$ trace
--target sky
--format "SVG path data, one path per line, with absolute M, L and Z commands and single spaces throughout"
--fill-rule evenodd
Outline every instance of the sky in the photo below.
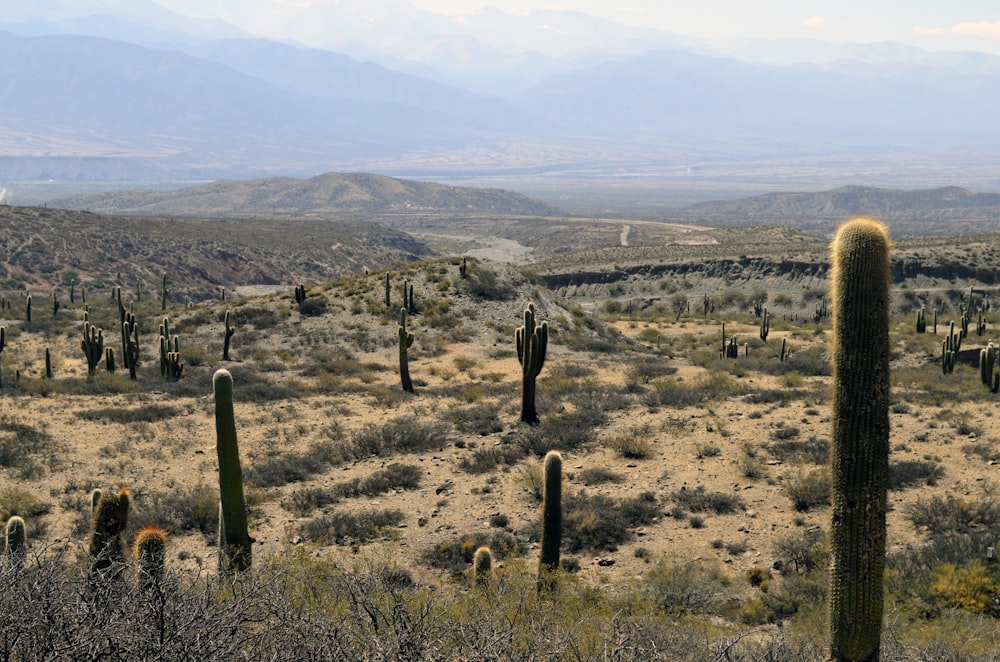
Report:
M 534 8 L 545 8 L 577 10 L 626 24 L 658 28 L 666 31 L 709 39 L 725 39 L 739 37 L 782 38 L 813 38 L 835 42 L 903 41 L 938 50 L 960 47 L 973 48 L 987 44 L 1000 51 L 1000 3 L 995 0 L 860 0 L 819 1 L 799 0 L 572 0 L 561 2 L 541 0 L 411 0 L 412 4 L 431 11 L 449 14 L 471 13 L 489 4 L 510 13 L 526 12 Z
M 710 40 L 744 37 L 785 39 L 810 38 L 837 43 L 895 41 L 916 45 L 931 50 L 980 50 L 1000 54 L 1000 2 L 994 0 L 699 0 L 408 0 L 415 6 L 442 14 L 463 15 L 491 6 L 509 13 L 521 13 L 536 9 L 576 10 L 625 24 L 657 28 L 668 32 Z M 160 4 L 190 14 L 239 14 L 244 3 L 269 3 L 287 9 L 325 3 L 336 3 L 343 0 L 155 0 Z

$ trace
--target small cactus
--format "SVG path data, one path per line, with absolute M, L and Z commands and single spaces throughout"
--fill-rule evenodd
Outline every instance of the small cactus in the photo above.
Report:
M 386 308 L 391 307 L 391 284 L 390 275 L 387 271 L 385 275 L 384 288 L 384 301 Z
M 230 311 L 226 311 L 224 319 L 224 325 L 225 333 L 224 337 L 223 354 L 222 361 L 230 361 L 229 354 L 231 339 L 235 332 L 235 324 L 231 320 L 231 316 Z
M 252 557 L 252 541 L 247 530 L 247 517 L 243 491 L 242 474 L 235 421 L 233 397 L 233 378 L 227 370 L 219 369 L 213 377 L 220 491 L 219 552 L 220 567 L 224 572 L 241 571 L 250 568 Z
M 412 332 L 408 332 L 406 328 L 406 308 L 400 308 L 400 320 L 398 329 L 399 345 L 399 368 L 403 391 L 414 393 L 413 385 L 409 374 L 408 365 L 408 348 L 411 347 L 414 341 L 414 336 Z
M 460 279 L 466 279 L 468 272 L 468 267 L 467 258 L 463 256 L 459 267 Z
M 45 376 L 48 380 L 53 378 L 53 374 L 51 356 L 50 348 L 46 347 L 44 356 L 45 372 Z
M 26 554 L 26 531 L 24 519 L 16 515 L 9 518 L 6 524 L 4 556 L 7 561 L 19 567 L 24 565 Z
M 133 557 L 137 564 L 137 585 L 140 591 L 146 591 L 160 586 L 165 569 L 167 532 L 155 526 L 148 526 L 140 531 L 137 535 L 133 546 Z
M 125 562 L 123 536 L 126 528 L 130 503 L 130 494 L 124 487 L 114 494 L 100 494 L 92 513 L 89 550 L 90 570 L 91 577 L 103 574 L 117 564 Z
M 493 563 L 493 557 L 492 552 L 489 546 L 481 546 L 475 551 L 473 559 L 473 572 L 476 585 L 480 587 L 485 587 L 489 585 L 491 579 Z
M 559 568 L 562 527 L 561 477 L 562 471 L 562 457 L 558 451 L 549 451 L 545 458 L 543 468 L 543 510 L 542 521 L 541 550 L 539 564 L 539 580 L 541 584 L 551 583 L 551 575 Z

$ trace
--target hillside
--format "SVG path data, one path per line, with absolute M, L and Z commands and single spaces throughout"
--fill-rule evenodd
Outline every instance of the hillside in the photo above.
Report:
M 411 236 L 375 223 L 318 220 L 224 219 L 107 216 L 84 212 L 42 208 L 0 206 L 0 230 L 5 238 L 0 248 L 0 282 L 5 290 L 67 290 L 71 284 L 90 289 L 120 284 L 132 291 L 139 285 L 145 296 L 158 297 L 161 278 L 167 274 L 178 302 L 218 297 L 219 288 L 317 281 L 416 259 L 430 252 L 424 244 Z
M 694 223 L 741 226 L 774 225 L 830 230 L 843 219 L 860 215 L 873 216 L 889 224 L 896 235 L 939 234 L 962 234 L 1000 231 L 1000 193 L 974 192 L 954 186 L 922 190 L 902 190 L 857 186 L 845 186 L 828 191 L 772 193 L 737 200 L 701 203 L 679 212 L 671 218 Z
M 285 215 L 430 213 L 492 213 L 508 215 L 555 215 L 561 213 L 555 208 L 513 192 L 496 189 L 469 188 L 399 179 L 365 173 L 328 173 L 307 179 L 275 178 L 224 181 L 172 191 L 136 190 L 77 196 L 53 201 L 53 206 L 115 214 L 171 214 L 193 216 L 235 216 L 253 214 Z

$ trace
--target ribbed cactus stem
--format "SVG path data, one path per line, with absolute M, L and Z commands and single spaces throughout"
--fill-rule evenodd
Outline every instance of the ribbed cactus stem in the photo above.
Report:
M 133 556 L 137 564 L 137 585 L 140 591 L 154 589 L 161 584 L 165 569 L 167 532 L 155 526 L 148 526 L 140 531 L 137 535 L 133 546 Z
M 518 359 L 522 367 L 522 402 L 520 420 L 531 425 L 539 422 L 535 401 L 535 387 L 536 379 L 543 367 L 546 355 L 548 335 L 548 324 L 546 320 L 536 325 L 535 318 L 535 310 L 533 304 L 529 304 L 523 314 L 524 325 L 516 329 L 515 338 Z
M 541 546 L 541 551 L 539 563 L 539 580 L 544 583 L 547 577 L 559 568 L 562 527 L 562 507 L 561 503 L 562 471 L 562 457 L 558 451 L 550 451 L 545 458 L 543 468 L 543 504 Z
M 391 305 L 391 285 L 390 276 L 387 271 L 385 275 L 384 288 L 384 299 L 385 305 L 388 309 Z
M 239 452 L 235 422 L 233 398 L 233 379 L 228 370 L 217 370 L 213 378 L 220 491 L 220 519 L 219 548 L 220 568 L 227 572 L 246 570 L 251 566 L 252 542 L 248 532 Z
M 104 355 L 104 344 L 103 331 L 87 322 L 84 322 L 83 337 L 81 342 L 81 346 L 86 358 L 88 369 L 88 377 L 92 377 L 96 372 L 97 366 Z
M 5 533 L 5 540 L 4 557 L 10 563 L 19 567 L 24 565 L 26 554 L 26 531 L 24 519 L 16 515 L 9 518 L 6 524 Z
M 116 564 L 124 563 L 124 553 L 123 536 L 126 529 L 130 500 L 129 492 L 124 488 L 113 494 L 101 494 L 93 508 L 92 513 L 89 550 L 90 572 L 92 576 L 99 574 L 110 569 Z
M 400 320 L 398 329 L 399 345 L 399 368 L 402 387 L 404 391 L 412 393 L 414 390 L 408 368 L 408 348 L 412 346 L 414 339 L 413 333 L 407 331 L 406 326 L 406 308 L 400 308 Z
M 47 379 L 52 379 L 53 375 L 52 367 L 51 354 L 50 348 L 46 347 L 44 356 L 45 370 L 45 375 Z
M 830 577 L 830 633 L 831 659 L 838 661 L 878 660 L 883 608 L 883 581 L 886 543 L 886 514 L 889 438 L 889 264 L 890 244 L 885 226 L 870 219 L 853 219 L 840 227 L 833 242 L 831 295 L 834 305 L 833 375 L 834 387 L 831 464 L 832 484 L 831 564 Z
M 484 587 L 489 585 L 491 578 L 493 562 L 493 556 L 490 547 L 486 546 L 481 546 L 475 552 L 473 559 L 473 572 L 475 581 L 477 586 Z

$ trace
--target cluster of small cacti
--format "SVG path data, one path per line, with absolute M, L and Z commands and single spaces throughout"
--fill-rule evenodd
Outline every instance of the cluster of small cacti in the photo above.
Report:
M 833 362 L 834 399 L 832 422 L 831 466 L 831 501 L 832 505 L 830 588 L 830 658 L 839 661 L 878 660 L 883 612 L 883 581 L 885 560 L 889 438 L 889 259 L 890 245 L 885 226 L 869 219 L 853 219 L 839 228 L 833 243 L 831 289 L 834 306 Z
M 535 385 L 536 379 L 543 367 L 546 355 L 548 336 L 548 322 L 543 320 L 540 324 L 535 322 L 535 310 L 533 304 L 529 303 L 523 314 L 523 325 L 517 328 L 515 332 L 515 341 L 518 360 L 522 368 L 521 408 L 520 421 L 530 424 L 537 424 L 539 420 L 535 404 Z
M 926 332 L 926 312 L 924 307 L 921 307 L 916 314 L 916 332 L 921 334 Z
M 752 305 L 754 317 L 759 318 L 766 314 L 766 310 L 763 299 L 757 298 L 759 299 L 754 300 Z
M 304 285 L 300 284 L 295 287 L 294 292 L 294 299 L 297 305 L 300 309 L 303 303 L 307 297 L 306 289 Z
M 703 314 L 706 316 L 714 312 L 715 308 L 714 301 L 707 293 L 703 295 Z
M 949 331 L 942 343 L 941 360 L 942 369 L 944 374 L 949 374 L 954 371 L 956 356 L 960 348 L 963 336 L 960 331 L 956 333 L 954 320 L 949 325 Z
M 815 306 L 813 317 L 813 319 L 817 324 L 830 316 L 830 312 L 827 298 L 823 298 L 820 303 Z
M 987 345 L 980 353 L 980 373 L 982 383 L 988 387 L 994 393 L 1000 392 L 1000 369 L 998 369 L 998 360 L 1000 360 L 1000 353 L 991 341 Z
M 721 326 L 722 328 L 722 348 L 720 356 L 722 358 L 738 358 L 739 352 L 739 346 L 735 334 L 727 339 L 725 328 L 725 323 L 723 322 Z
M 399 370 L 403 390 L 412 393 L 414 391 L 408 368 L 408 350 L 412 345 L 414 341 L 414 334 L 406 330 L 406 321 L 407 313 L 405 308 L 400 308 L 400 318 L 398 330 L 399 354 Z
M 408 312 L 412 314 L 417 313 L 414 298 L 414 286 L 408 280 L 404 279 L 401 292 L 403 301 L 403 308 Z

